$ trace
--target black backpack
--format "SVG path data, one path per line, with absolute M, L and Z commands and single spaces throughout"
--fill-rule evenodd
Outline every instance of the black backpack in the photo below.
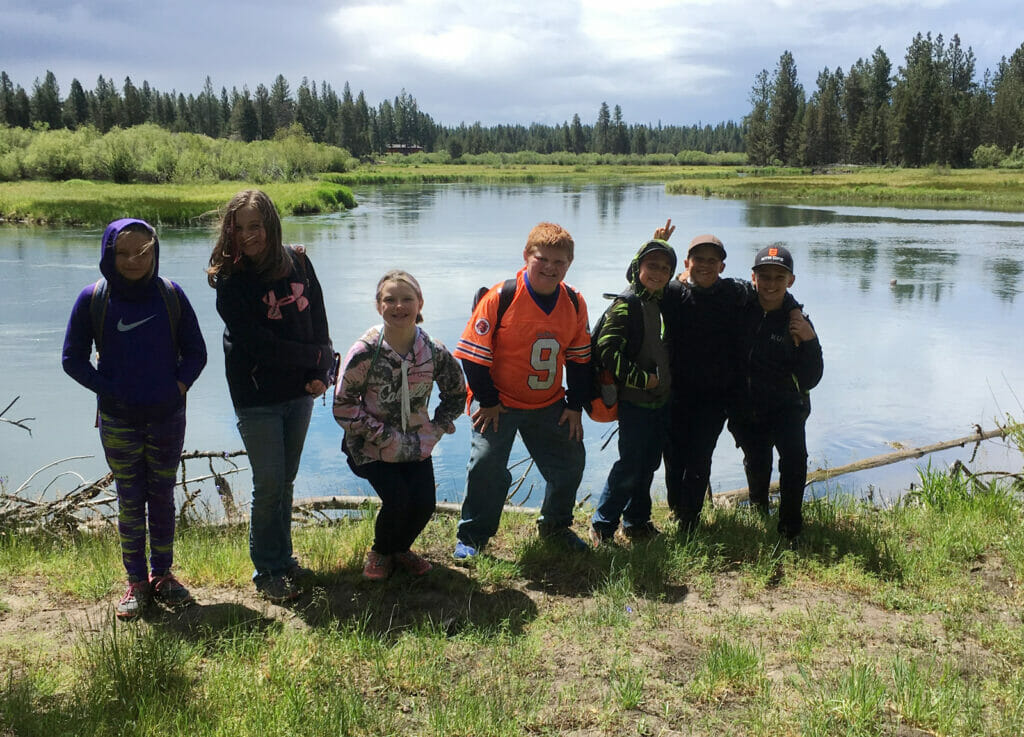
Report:
M 501 323 L 502 318 L 512 302 L 516 291 L 517 279 L 512 278 L 504 281 L 499 288 L 499 300 L 495 324 L 492 328 L 496 333 Z M 491 287 L 480 286 L 475 294 L 472 303 L 472 308 L 474 311 L 481 298 L 490 291 Z M 579 297 L 574 289 L 566 286 L 566 292 L 578 314 L 579 308 Z

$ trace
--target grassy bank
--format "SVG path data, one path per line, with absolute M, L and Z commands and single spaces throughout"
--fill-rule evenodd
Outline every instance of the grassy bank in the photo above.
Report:
M 692 538 L 678 538 L 659 509 L 664 535 L 650 544 L 571 556 L 537 543 L 530 519 L 506 516 L 490 554 L 463 568 L 451 564 L 455 520 L 435 517 L 419 543 L 436 568 L 422 580 L 397 575 L 382 585 L 362 581 L 359 572 L 373 532 L 371 516 L 297 530 L 295 547 L 317 574 L 312 591 L 287 610 L 260 602 L 251 593 L 245 529 L 181 529 L 175 558 L 200 603 L 178 614 L 156 611 L 132 625 L 114 624 L 110 613 L 123 576 L 114 532 L 68 537 L 0 536 L 0 735 L 310 735 L 341 734 L 518 735 L 522 734 L 1017 735 L 1024 733 L 1024 511 L 1019 488 L 973 487 L 961 478 L 924 470 L 919 490 L 884 511 L 844 499 L 809 502 L 804 543 L 794 550 L 781 543 L 773 528 L 748 510 L 708 510 L 707 522 Z
M 716 172 L 735 172 L 734 167 L 661 165 L 593 164 L 562 165 L 554 164 L 450 164 L 436 163 L 408 164 L 385 163 L 381 164 L 363 164 L 350 171 L 321 175 L 327 180 L 349 185 L 420 183 L 553 183 L 594 184 L 643 182 L 662 183 L 683 176 L 696 176 L 700 173 L 714 176 Z
M 933 167 L 921 169 L 857 168 L 838 169 L 827 173 L 811 173 L 805 170 L 738 168 L 688 172 L 668 181 L 666 188 L 669 193 L 754 199 L 776 202 L 792 202 L 921 207 L 951 207 L 1008 211 L 1024 211 L 1024 171 L 1017 169 L 949 169 Z
M 154 224 L 175 225 L 195 225 L 205 222 L 237 192 L 248 187 L 259 187 L 268 193 L 283 214 L 303 214 L 341 210 L 357 206 L 351 190 L 342 184 L 321 180 L 309 180 L 297 182 L 275 182 L 256 185 L 234 182 L 146 185 L 70 180 L 62 182 L 25 181 L 0 183 L 0 222 L 17 223 L 101 226 L 120 217 L 140 217 Z
M 405 162 L 361 165 L 351 171 L 321 174 L 315 181 L 261 184 L 286 215 L 335 210 L 356 206 L 349 187 L 360 185 L 441 183 L 527 184 L 564 183 L 576 186 L 591 184 L 665 183 L 668 193 L 758 199 L 772 202 L 939 207 L 1024 211 L 1024 172 L 1016 169 L 853 169 L 813 174 L 803 170 L 722 166 L 582 164 L 454 164 Z M 101 225 L 128 214 L 167 224 L 192 224 L 228 200 L 232 194 L 248 185 L 239 182 L 133 185 L 71 180 L 63 182 L 28 181 L 0 183 L 0 222 Z

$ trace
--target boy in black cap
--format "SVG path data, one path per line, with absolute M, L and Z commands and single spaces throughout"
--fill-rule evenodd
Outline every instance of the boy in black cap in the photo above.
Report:
M 743 453 L 751 504 L 764 514 L 768 513 L 773 446 L 778 452 L 780 479 L 779 533 L 790 539 L 795 538 L 802 530 L 802 503 L 807 471 L 805 423 L 810 411 L 809 392 L 820 381 L 823 371 L 822 348 L 811 323 L 802 315 L 791 315 L 786 300 L 788 289 L 795 281 L 792 254 L 783 246 L 777 244 L 761 249 L 755 258 L 751 277 L 758 299 L 743 311 L 742 355 L 744 359 L 743 375 L 736 404 L 730 410 L 729 427 Z
M 661 303 L 667 285 L 673 278 L 677 263 L 675 252 L 665 240 L 653 239 L 642 245 L 625 272 L 630 287 L 618 297 L 607 310 L 596 348 L 601 365 L 611 371 L 616 384 L 618 400 L 618 459 L 612 467 L 592 519 L 590 537 L 595 546 L 612 541 L 621 517 L 624 537 L 633 541 L 645 540 L 659 534 L 652 521 L 650 489 L 654 474 L 661 462 L 663 441 L 668 425 L 671 382 L 668 350 L 664 338 Z

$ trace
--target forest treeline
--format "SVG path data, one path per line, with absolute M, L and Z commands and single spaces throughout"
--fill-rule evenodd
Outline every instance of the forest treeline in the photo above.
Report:
M 681 152 L 745 152 L 750 163 L 814 166 L 838 163 L 915 166 L 941 164 L 953 166 L 988 165 L 1024 160 L 1024 44 L 978 80 L 974 54 L 955 34 L 950 41 L 918 33 L 908 47 L 904 64 L 895 68 L 882 48 L 848 68 L 822 69 L 809 96 L 798 80 L 796 59 L 786 50 L 771 75 L 766 68 L 756 76 L 750 95 L 751 112 L 741 121 L 687 126 L 626 123 L 620 106 L 602 102 L 593 123 L 584 123 L 578 114 L 559 125 L 529 124 L 443 126 L 435 122 L 406 90 L 371 107 L 362 91 L 354 96 L 347 81 L 340 96 L 328 82 L 303 79 L 294 93 L 282 74 L 270 85 L 216 90 L 209 76 L 199 94 L 160 91 L 145 81 L 136 86 L 129 77 L 120 85 L 100 75 L 91 91 L 73 78 L 65 95 L 52 71 L 33 81 L 31 93 L 0 70 L 0 127 L 78 131 L 86 127 L 103 134 L 148 123 L 166 130 L 242 142 L 269 141 L 300 132 L 315 143 L 344 148 L 353 157 L 363 160 L 385 153 L 392 144 L 416 145 L 428 153 L 445 151 L 451 161 L 468 154 L 531 152 L 645 156 L 653 163 L 665 163 Z
M 844 73 L 841 68 L 821 70 L 809 97 L 798 80 L 796 62 L 790 51 L 783 52 L 772 75 L 763 69 L 757 76 L 750 95 L 751 111 L 745 120 L 746 153 L 751 164 L 823 165 L 837 162 L 915 167 L 936 164 L 956 167 L 997 165 L 1007 159 L 1019 167 L 1024 156 L 1024 43 L 1009 58 L 1003 57 L 994 72 L 986 70 L 979 82 L 976 76 L 976 60 L 972 50 L 963 47 L 957 34 L 946 44 L 941 36 L 917 34 L 908 47 L 904 63 L 893 73 L 891 60 L 879 46 L 869 59 L 860 59 Z
M 150 122 L 171 131 L 251 142 L 272 139 L 282 131 L 292 132 L 298 124 L 314 141 L 344 148 L 359 160 L 385 153 L 393 143 L 417 146 L 428 152 L 447 150 L 453 160 L 465 154 L 532 152 L 545 154 L 559 152 L 609 154 L 676 154 L 682 151 L 741 152 L 744 146 L 742 125 L 730 121 L 712 125 L 672 126 L 628 125 L 619 106 L 602 103 L 594 124 L 584 124 L 578 114 L 560 126 L 530 124 L 442 126 L 420 109 L 414 97 L 404 90 L 392 99 L 370 107 L 362 90 L 354 96 L 346 81 L 340 97 L 330 83 L 302 80 L 294 95 L 284 75 L 279 75 L 269 88 L 260 83 L 252 93 L 248 87 L 216 90 L 208 76 L 200 93 L 161 92 L 144 80 L 138 87 L 128 76 L 120 86 L 100 75 L 94 88 L 88 91 L 74 78 L 65 97 L 52 71 L 33 83 L 31 93 L 0 70 L 0 126 L 75 130 L 86 125 L 104 133 L 116 127 L 126 128 Z

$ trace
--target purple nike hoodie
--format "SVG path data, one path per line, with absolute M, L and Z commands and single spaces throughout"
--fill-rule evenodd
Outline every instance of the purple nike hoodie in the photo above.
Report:
M 101 243 L 100 272 L 108 283 L 109 301 L 103 323 L 103 351 L 94 366 L 91 360 L 92 348 L 96 342 L 90 309 L 94 285 L 87 285 L 77 297 L 67 326 L 62 354 L 62 367 L 68 375 L 97 395 L 100 410 L 129 422 L 159 420 L 181 407 L 184 401 L 177 384 L 178 380 L 190 388 L 206 364 L 207 353 L 195 313 L 180 287 L 172 282 L 181 306 L 181 313 L 177 329 L 178 355 L 175 355 L 168 310 L 157 283 L 159 276 L 159 242 L 152 226 L 142 220 L 128 218 L 114 221 L 105 228 Z M 141 224 L 154 235 L 152 275 L 131 282 L 120 275 L 115 268 L 115 241 L 120 231 L 133 224 Z

